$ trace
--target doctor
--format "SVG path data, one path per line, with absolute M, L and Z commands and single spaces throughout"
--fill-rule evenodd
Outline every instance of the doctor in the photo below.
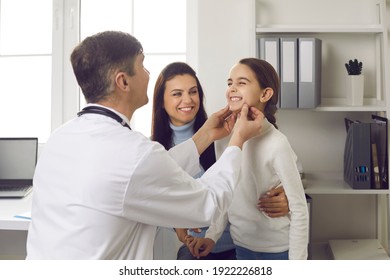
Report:
M 153 244 L 157 226 L 184 228 L 207 226 L 214 221 L 215 213 L 224 212 L 230 203 L 240 169 L 242 144 L 248 139 L 259 134 L 264 116 L 257 110 L 244 106 L 240 116 L 227 118 L 229 114 L 227 107 L 213 114 L 200 130 L 190 139 L 168 152 L 159 144 L 130 129 L 130 120 L 135 110 L 149 102 L 146 92 L 150 74 L 143 66 L 144 55 L 139 41 L 127 33 L 108 31 L 87 38 L 76 47 L 71 55 L 73 70 L 88 104 L 77 117 L 53 132 L 39 159 L 34 177 L 34 193 L 32 209 L 32 217 L 27 240 L 27 259 L 153 259 Z M 194 179 L 190 176 L 199 172 L 199 156 L 213 141 L 226 137 L 235 125 L 229 145 L 219 160 L 199 179 Z

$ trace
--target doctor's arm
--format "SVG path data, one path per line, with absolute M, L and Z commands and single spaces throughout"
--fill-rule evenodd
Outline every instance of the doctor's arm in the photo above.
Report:
M 183 168 L 186 172 L 192 176 L 194 176 L 200 172 L 199 161 L 199 157 L 214 141 L 225 137 L 231 133 L 236 118 L 226 107 L 211 115 L 202 127 L 194 134 L 192 138 L 173 147 L 168 151 L 170 156 L 174 159 L 179 166 Z
M 208 147 L 212 143 L 229 135 L 235 126 L 235 129 L 229 142 L 228 146 L 238 146 L 241 150 L 245 141 L 259 134 L 263 122 L 264 116 L 260 111 L 255 108 L 250 108 L 246 105 L 244 105 L 239 117 L 231 113 L 227 107 L 224 108 L 211 115 L 201 128 L 194 134 L 192 138 L 180 144 L 173 147 L 168 151 L 170 155 L 177 163 L 181 167 L 189 174 L 193 176 L 199 173 L 199 157 Z
M 246 104 L 244 104 L 240 112 L 237 116 L 229 110 L 228 106 L 211 115 L 201 128 L 194 134 L 192 138 L 196 145 L 200 156 L 206 148 L 212 143 L 229 135 L 232 131 L 234 126 L 234 131 L 230 139 L 228 146 L 238 146 L 241 150 L 244 143 L 249 139 L 260 134 L 260 130 L 264 119 L 264 114 L 254 107 L 250 107 Z
M 263 121 L 264 116 L 256 109 L 250 111 L 255 118 L 248 120 L 248 107 L 246 106 L 235 124 L 234 132 L 232 136 L 233 140 L 217 162 L 207 170 L 201 178 L 194 179 L 178 165 L 174 159 L 170 157 L 162 146 L 156 143 L 149 146 L 148 150 L 144 151 L 143 155 L 132 174 L 127 188 L 123 214 L 126 218 L 147 224 L 178 228 L 188 228 L 209 226 L 215 213 L 223 213 L 231 202 L 232 192 L 237 182 L 240 169 L 241 155 L 240 146 L 248 139 L 259 134 Z

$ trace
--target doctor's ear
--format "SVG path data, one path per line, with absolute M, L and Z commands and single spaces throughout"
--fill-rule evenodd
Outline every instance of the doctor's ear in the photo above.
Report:
M 264 89 L 260 96 L 260 102 L 265 103 L 271 99 L 274 93 L 273 89 L 269 87 L 268 87 Z
M 121 72 L 119 72 L 115 77 L 115 82 L 116 84 L 120 89 L 125 90 L 128 86 L 129 84 L 127 79 L 127 75 L 125 73 Z

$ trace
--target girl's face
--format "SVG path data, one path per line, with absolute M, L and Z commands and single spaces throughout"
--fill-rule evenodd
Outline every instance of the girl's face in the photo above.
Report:
M 264 105 L 260 100 L 262 94 L 264 90 L 261 89 L 259 84 L 253 71 L 246 65 L 238 63 L 231 68 L 227 84 L 226 96 L 229 107 L 231 111 L 236 112 L 240 111 L 245 102 L 248 106 L 257 108 L 263 111 Z
M 198 89 L 197 84 L 195 78 L 188 74 L 178 75 L 167 81 L 165 86 L 164 97 L 164 108 L 169 116 L 171 123 L 176 126 L 181 126 L 186 124 L 194 120 L 199 110 L 200 105 L 200 101 Z

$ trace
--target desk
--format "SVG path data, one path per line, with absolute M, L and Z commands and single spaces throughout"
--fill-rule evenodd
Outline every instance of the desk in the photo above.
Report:
M 15 215 L 27 212 L 31 210 L 33 193 L 31 193 L 23 198 L 1 198 L 0 201 L 0 259 L 24 259 L 26 256 L 26 243 L 27 233 L 30 222 L 29 220 L 20 218 L 14 218 Z
M 32 192 L 24 198 L 0 198 L 0 230 L 28 230 L 29 225 L 30 221 L 26 219 L 18 218 L 13 217 L 18 214 L 21 214 L 25 212 L 31 211 L 32 201 Z

